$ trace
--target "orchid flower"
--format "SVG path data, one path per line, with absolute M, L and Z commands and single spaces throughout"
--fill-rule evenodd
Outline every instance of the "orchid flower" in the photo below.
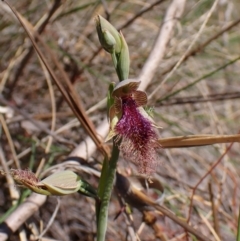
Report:
M 138 166 L 138 170 L 140 173 L 149 175 L 155 171 L 157 163 L 157 150 L 160 146 L 158 142 L 158 137 L 155 129 L 156 125 L 152 119 L 142 107 L 147 104 L 147 96 L 145 92 L 137 90 L 141 82 L 139 80 L 131 79 L 127 79 L 117 84 L 113 90 L 112 95 L 114 101 L 109 110 L 110 130 L 106 140 L 108 141 L 115 136 L 117 141 L 121 139 L 121 142 L 119 148 L 122 151 L 125 158 L 133 162 Z

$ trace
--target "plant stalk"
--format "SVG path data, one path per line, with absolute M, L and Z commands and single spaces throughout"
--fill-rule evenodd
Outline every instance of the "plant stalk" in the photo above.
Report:
M 117 163 L 119 155 L 119 151 L 118 147 L 119 145 L 119 141 L 118 143 L 114 137 L 113 144 L 112 154 L 109 163 L 109 168 L 107 173 L 106 180 L 105 184 L 106 184 L 101 202 L 100 207 L 98 218 L 97 235 L 97 241 L 105 241 L 106 232 L 107 228 L 108 216 L 108 208 L 111 195 L 113 187 L 115 174 L 116 172 Z

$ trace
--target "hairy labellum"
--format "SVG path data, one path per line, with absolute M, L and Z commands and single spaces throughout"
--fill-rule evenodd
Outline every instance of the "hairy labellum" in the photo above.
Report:
M 120 145 L 120 149 L 123 153 L 125 158 L 132 161 L 138 165 L 138 169 L 140 173 L 146 174 L 150 174 L 155 171 L 157 160 L 156 162 L 157 157 L 156 150 L 159 146 L 157 139 L 157 135 L 154 129 L 151 121 L 145 116 L 141 113 L 135 100 L 130 96 L 126 96 L 121 98 L 122 106 L 122 115 L 115 127 L 115 132 L 117 133 L 118 137 L 122 139 L 122 141 Z

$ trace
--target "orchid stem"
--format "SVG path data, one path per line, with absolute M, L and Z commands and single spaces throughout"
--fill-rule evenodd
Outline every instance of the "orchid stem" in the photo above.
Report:
M 108 208 L 111 195 L 113 187 L 115 174 L 116 172 L 117 163 L 119 155 L 119 151 L 118 147 L 119 143 L 118 144 L 114 138 L 113 142 L 113 146 L 112 153 L 109 163 L 109 168 L 106 176 L 106 180 L 105 184 L 106 184 L 100 206 L 99 214 L 98 219 L 97 238 L 97 241 L 105 241 L 105 237 L 107 228 L 108 214 Z

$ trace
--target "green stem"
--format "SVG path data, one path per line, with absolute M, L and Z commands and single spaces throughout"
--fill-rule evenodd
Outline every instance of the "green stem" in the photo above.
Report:
M 240 207 L 239 209 L 239 213 L 238 220 L 238 224 L 237 235 L 237 239 L 235 240 L 240 241 Z
M 119 151 L 118 147 L 119 143 L 118 144 L 114 138 L 113 142 L 113 146 L 112 153 L 109 163 L 109 168 L 107 173 L 106 180 L 105 184 L 106 184 L 101 202 L 100 207 L 98 218 L 97 237 L 97 241 L 105 241 L 105 237 L 107 228 L 108 216 L 108 208 L 111 195 L 113 187 L 115 174 L 116 172 L 117 163 L 119 155 Z

